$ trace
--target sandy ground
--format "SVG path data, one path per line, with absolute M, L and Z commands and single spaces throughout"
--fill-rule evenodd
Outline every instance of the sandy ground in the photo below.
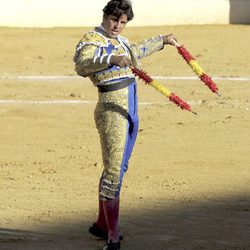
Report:
M 101 250 L 105 242 L 92 239 L 86 230 L 94 221 L 97 214 L 97 186 L 102 167 L 99 140 L 94 124 L 93 113 L 98 93 L 89 80 L 75 77 L 72 60 L 76 44 L 87 29 L 76 28 L 72 29 L 20 29 L 0 28 L 0 179 L 0 250 L 60 250 Z M 250 102 L 250 80 L 242 81 L 216 80 L 222 98 L 214 94 L 198 80 L 159 80 L 166 86 L 192 105 L 198 116 L 177 108 L 152 88 L 139 81 L 139 102 L 140 128 L 137 143 L 130 162 L 130 168 L 125 177 L 121 197 L 121 219 L 120 226 L 123 236 L 122 249 L 133 250 L 156 249 L 179 250 L 250 250 L 250 244 Z M 173 32 L 197 59 L 200 64 L 210 76 L 243 77 L 250 76 L 249 50 L 250 26 L 177 26 L 146 28 L 128 28 L 125 33 L 132 42 L 160 33 L 165 34 Z M 175 48 L 169 47 L 142 61 L 142 67 L 153 76 L 194 76 L 193 72 L 178 54 Z M 34 75 L 72 76 L 71 78 L 47 79 L 15 78 Z

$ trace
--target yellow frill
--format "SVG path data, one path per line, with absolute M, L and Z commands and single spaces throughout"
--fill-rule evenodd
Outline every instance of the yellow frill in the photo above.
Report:
M 199 66 L 198 62 L 194 60 L 191 60 L 189 63 L 194 72 L 199 76 L 200 76 L 204 73 L 203 69 Z
M 156 89 L 157 90 L 164 95 L 168 97 L 170 97 L 171 93 L 169 90 L 158 82 L 154 80 L 148 85 L 150 85 Z

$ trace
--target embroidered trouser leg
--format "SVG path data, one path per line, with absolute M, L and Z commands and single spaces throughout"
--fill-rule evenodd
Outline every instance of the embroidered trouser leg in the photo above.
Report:
M 100 181 L 100 199 L 106 200 L 107 199 L 114 199 L 119 196 L 123 177 L 128 168 L 128 163 L 136 140 L 138 129 L 137 94 L 136 83 L 133 83 L 126 88 L 114 91 L 102 93 L 99 93 L 99 100 L 95 110 L 95 121 L 100 137 L 104 169 Z

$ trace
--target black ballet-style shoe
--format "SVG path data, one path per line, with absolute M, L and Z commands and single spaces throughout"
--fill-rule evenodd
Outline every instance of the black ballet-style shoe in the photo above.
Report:
M 115 243 L 111 242 L 113 241 L 111 240 L 104 246 L 103 250 L 119 250 L 121 247 L 120 241 L 119 241 Z
M 98 238 L 103 238 L 101 239 L 107 240 L 108 238 L 108 232 L 104 230 L 99 227 L 98 227 L 96 223 L 94 223 L 89 229 L 89 233 Z
M 98 238 L 105 239 L 103 240 L 108 240 L 108 232 L 104 230 L 99 227 L 98 226 L 95 222 L 89 229 L 89 233 Z M 119 240 L 122 240 L 123 238 L 123 236 L 119 236 Z

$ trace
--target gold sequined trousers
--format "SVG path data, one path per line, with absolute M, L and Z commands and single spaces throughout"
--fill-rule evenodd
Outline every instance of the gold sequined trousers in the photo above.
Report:
M 99 92 L 99 99 L 94 113 L 96 126 L 99 133 L 102 152 L 103 164 L 104 168 L 100 179 L 99 194 L 101 200 L 114 199 L 119 196 L 123 177 L 128 168 L 128 163 L 136 140 L 138 129 L 138 113 L 137 88 L 135 81 L 126 88 L 108 92 Z

